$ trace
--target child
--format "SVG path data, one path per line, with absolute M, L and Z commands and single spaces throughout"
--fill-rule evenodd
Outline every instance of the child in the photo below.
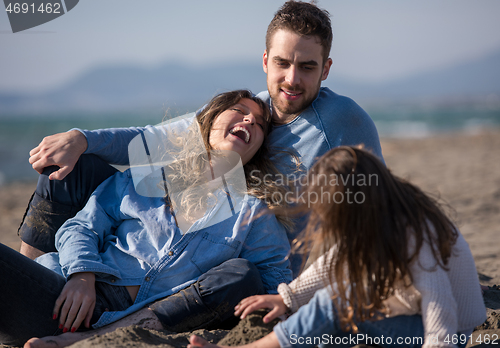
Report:
M 295 313 L 275 327 L 273 333 L 244 347 L 278 347 L 353 346 L 357 344 L 408 347 L 464 347 L 475 326 L 485 321 L 486 314 L 473 258 L 464 238 L 435 202 L 412 184 L 391 174 L 378 158 L 365 150 L 349 147 L 339 147 L 330 151 L 317 161 L 309 173 L 298 211 L 311 211 L 303 242 L 310 249 L 323 251 L 311 266 L 289 285 L 279 284 L 278 295 L 251 296 L 240 302 L 235 313 L 243 318 L 255 309 L 268 308 L 272 311 L 264 317 L 265 323 L 288 312 Z M 199 337 L 191 336 L 190 347 L 210 346 Z

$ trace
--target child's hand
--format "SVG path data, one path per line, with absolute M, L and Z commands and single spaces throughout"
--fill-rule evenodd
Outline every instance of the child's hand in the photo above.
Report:
M 288 309 L 284 303 L 282 297 L 278 294 L 274 295 L 258 295 L 249 297 L 242 300 L 235 308 L 235 314 L 236 316 L 240 315 L 240 318 L 243 319 L 249 314 L 258 309 L 267 308 L 272 310 L 263 318 L 264 323 L 267 323 L 280 316 L 286 313 Z
M 55 320 L 60 312 L 59 318 L 60 328 L 64 328 L 63 332 L 70 330 L 72 332 L 76 331 L 84 320 L 87 328 L 90 326 L 90 322 L 95 306 L 96 301 L 95 280 L 95 273 L 85 272 L 73 274 L 64 287 L 60 295 L 56 301 L 53 314 Z

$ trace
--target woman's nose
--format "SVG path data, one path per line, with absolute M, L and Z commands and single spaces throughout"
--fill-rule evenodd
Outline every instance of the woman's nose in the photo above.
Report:
M 255 123 L 255 117 L 251 114 L 247 115 L 245 115 L 244 120 L 244 122 L 249 123 L 252 125 L 256 124 Z

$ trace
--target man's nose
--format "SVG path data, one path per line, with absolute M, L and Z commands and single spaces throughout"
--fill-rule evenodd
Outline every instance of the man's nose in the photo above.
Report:
M 285 78 L 285 82 L 289 84 L 291 86 L 295 86 L 299 84 L 300 80 L 299 72 L 298 72 L 296 67 L 292 66 L 291 65 L 287 71 Z

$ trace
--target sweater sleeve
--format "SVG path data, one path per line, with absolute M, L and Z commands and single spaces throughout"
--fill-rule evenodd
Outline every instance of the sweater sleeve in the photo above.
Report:
M 278 292 L 281 296 L 285 304 L 292 312 L 296 312 L 300 307 L 308 303 L 317 291 L 329 285 L 329 275 L 330 265 L 335 252 L 335 248 L 331 248 L 327 253 L 322 255 L 292 282 L 288 285 L 283 283 L 278 286 Z
M 87 150 L 83 153 L 88 154 L 95 154 L 110 164 L 123 165 L 129 165 L 128 150 L 128 145 L 133 138 L 146 130 L 146 127 L 131 127 L 129 128 L 116 128 L 93 130 L 83 130 L 76 128 L 74 129 L 81 132 L 86 137 L 88 145 Z
M 455 347 L 451 342 L 452 335 L 458 333 L 457 308 L 457 304 L 453 295 L 451 285 L 446 271 L 441 267 L 437 263 L 433 256 L 430 244 L 424 241 L 418 255 L 418 259 L 414 261 L 410 267 L 412 273 L 413 285 L 421 293 L 421 307 L 424 330 L 424 348 L 435 347 Z M 444 341 L 448 338 L 448 342 Z

